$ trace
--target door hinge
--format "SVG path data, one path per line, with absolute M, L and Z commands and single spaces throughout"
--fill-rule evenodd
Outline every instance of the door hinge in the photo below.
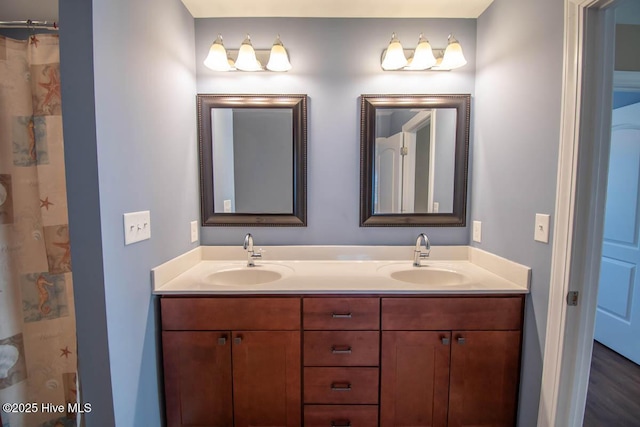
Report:
M 401 147 L 401 148 L 400 152 L 402 156 L 404 156 L 408 155 L 408 147 Z
M 579 292 L 577 291 L 569 291 L 567 295 L 567 305 L 572 306 L 577 306 L 578 304 Z

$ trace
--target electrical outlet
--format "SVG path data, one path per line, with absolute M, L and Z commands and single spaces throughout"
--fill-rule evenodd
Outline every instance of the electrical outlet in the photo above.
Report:
M 193 221 L 190 223 L 190 227 L 191 241 L 192 243 L 196 242 L 198 239 L 198 223 L 197 221 Z
M 534 240 L 544 243 L 548 243 L 549 239 L 550 215 L 546 214 L 536 214 L 535 219 L 535 223 Z
M 150 211 L 138 211 L 140 212 L 124 213 L 124 227 L 125 245 L 127 245 L 151 238 Z
M 473 221 L 473 231 L 472 229 L 473 237 L 473 241 L 480 243 L 481 241 L 481 233 L 482 235 L 481 228 L 481 221 Z

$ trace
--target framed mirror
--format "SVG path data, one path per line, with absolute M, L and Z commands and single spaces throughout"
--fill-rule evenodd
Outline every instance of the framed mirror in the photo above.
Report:
M 468 173 L 469 132 L 470 120 L 470 95 L 361 95 L 361 153 L 360 226 L 431 226 L 454 227 L 466 226 L 466 193 Z
M 200 166 L 202 225 L 207 226 L 306 226 L 306 164 L 307 142 L 307 95 L 229 95 L 199 94 L 197 98 Z

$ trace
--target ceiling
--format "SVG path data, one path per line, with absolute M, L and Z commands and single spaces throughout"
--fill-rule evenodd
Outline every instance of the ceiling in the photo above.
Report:
M 405 18 L 477 18 L 494 0 L 181 0 L 195 18 L 222 17 L 320 17 Z M 1 20 L 58 20 L 58 0 L 0 0 L 2 4 Z
M 195 18 L 230 17 L 338 17 L 361 18 L 478 18 L 494 0 L 181 0 Z

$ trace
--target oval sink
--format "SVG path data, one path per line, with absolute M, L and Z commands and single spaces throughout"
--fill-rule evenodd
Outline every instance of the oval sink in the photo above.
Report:
M 431 268 L 415 268 L 391 272 L 390 277 L 397 280 L 414 284 L 435 285 L 459 285 L 467 282 L 467 276 L 463 274 L 450 270 Z
M 243 267 L 231 268 L 219 271 L 209 275 L 204 280 L 210 284 L 221 286 L 242 286 L 263 284 L 275 281 L 280 279 L 284 276 L 282 272 L 276 271 L 271 267 L 258 266 L 254 267 Z

